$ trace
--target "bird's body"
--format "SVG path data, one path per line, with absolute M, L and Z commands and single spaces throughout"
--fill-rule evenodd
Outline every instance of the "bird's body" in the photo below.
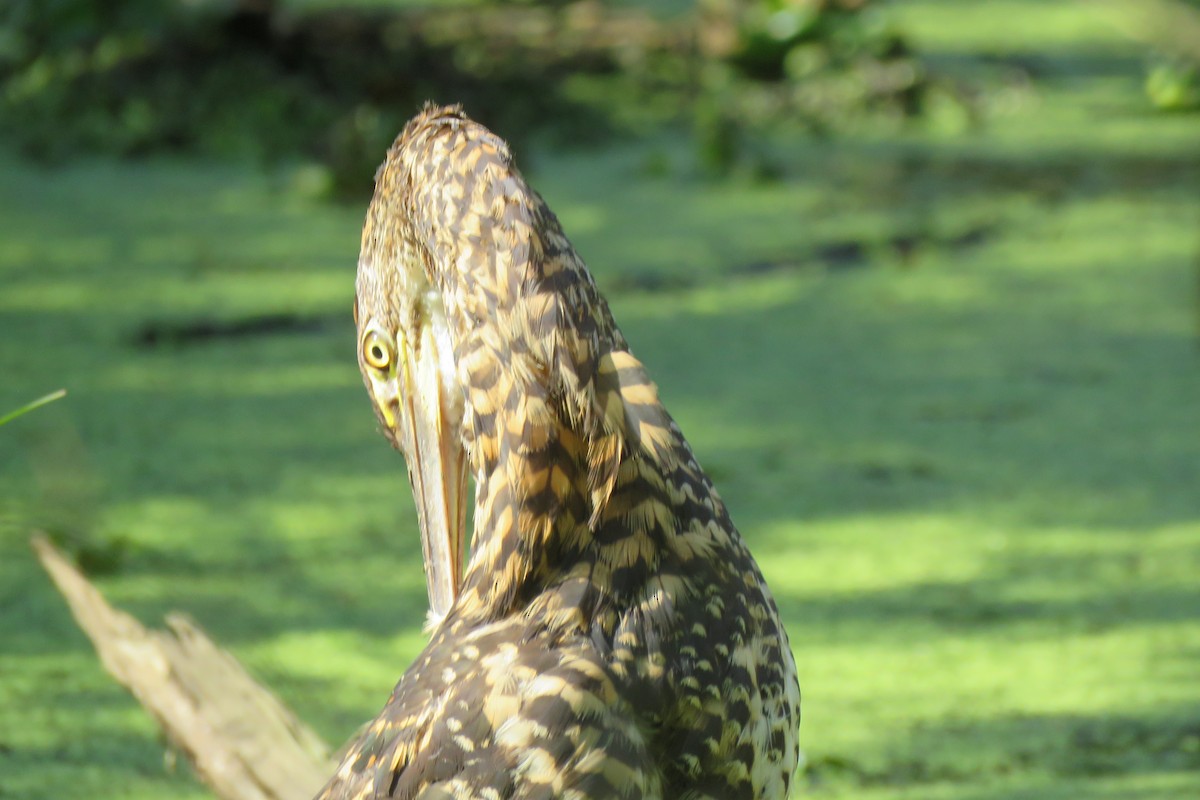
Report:
M 363 344 L 360 362 L 386 432 L 406 453 L 418 500 L 439 477 L 414 465 L 413 447 L 432 452 L 420 433 L 402 442 L 395 397 L 425 386 L 415 414 L 458 436 L 439 464 L 460 453 L 476 480 L 475 530 L 468 562 L 428 645 L 400 681 L 383 710 L 351 748 L 320 798 L 783 798 L 796 765 L 800 699 L 793 657 L 767 585 L 723 505 L 612 319 L 607 305 L 549 209 L 518 173 L 503 142 L 456 109 L 426 108 L 401 134 L 380 171 L 363 236 L 356 314 Z M 422 525 L 442 512 L 425 510 Z M 444 518 L 462 514 L 452 502 Z

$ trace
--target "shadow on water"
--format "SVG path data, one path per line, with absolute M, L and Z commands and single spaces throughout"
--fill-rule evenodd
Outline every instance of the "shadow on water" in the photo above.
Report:
M 1198 708 L 1179 708 L 1176 713 L 1151 717 L 1119 715 L 1033 714 L 983 719 L 961 719 L 918 725 L 906 733 L 907 741 L 902 753 L 889 754 L 870 762 L 838 755 L 821 756 L 810 761 L 805 775 L 809 785 L 814 789 L 829 781 L 845 781 L 862 786 L 906 786 L 933 783 L 963 784 L 999 779 L 1034 768 L 1057 777 L 1079 778 L 1155 772 L 1187 771 L 1200 767 L 1200 724 L 1196 723 Z M 949 741 L 964 745 L 971 755 L 964 759 L 962 750 L 948 748 Z M 966 790 L 965 797 L 988 797 Z
M 754 517 L 818 517 L 922 507 L 1003 507 L 1015 492 L 1038 489 L 1053 501 L 1092 497 L 1094 504 L 1061 502 L 1052 517 L 1062 524 L 1154 526 L 1200 518 L 1200 501 L 1188 478 L 1198 456 L 1194 441 L 1175 433 L 1200 424 L 1200 411 L 1184 399 L 1200 388 L 1200 354 L 1187 334 L 1130 333 L 1101 306 L 1089 308 L 1052 285 L 1029 285 L 1037 307 L 995 310 L 967 298 L 951 307 L 934 300 L 897 305 L 889 301 L 886 283 L 859 284 L 882 297 L 879 308 L 859 307 L 851 317 L 828 301 L 839 278 L 818 279 L 799 301 L 716 315 L 682 312 L 669 318 L 640 318 L 626 331 L 662 387 L 669 407 L 702 423 L 694 441 L 704 464 L 736 486 L 762 480 L 774 490 L 786 478 L 796 478 L 795 492 L 742 510 Z M 822 491 L 847 482 L 860 499 L 848 507 L 844 491 Z M 1126 505 L 1106 503 L 1111 493 L 1128 496 Z M 1097 518 L 1095 502 L 1103 505 L 1104 519 Z M 1171 284 L 1149 289 L 1171 293 Z M 695 355 L 680 360 L 671 351 Z
M 1200 600 L 1190 588 L 1139 586 L 1109 593 L 1050 600 L 1021 597 L 1010 579 L 987 574 L 969 580 L 925 582 L 878 590 L 796 597 L 786 594 L 778 597 L 781 613 L 788 619 L 804 619 L 805 639 L 811 643 L 825 637 L 834 642 L 865 635 L 876 641 L 910 641 L 924 630 L 929 634 L 989 638 L 1017 631 L 1024 638 L 1055 638 L 1066 633 L 1096 634 L 1138 625 L 1187 622 L 1200 616 Z M 1080 557 L 1079 567 L 1093 569 L 1092 559 Z

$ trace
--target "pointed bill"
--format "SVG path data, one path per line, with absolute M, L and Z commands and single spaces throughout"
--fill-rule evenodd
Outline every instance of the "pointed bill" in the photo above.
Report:
M 458 427 L 462 418 L 462 397 L 454 382 L 453 359 L 443 325 L 423 325 L 414 341 L 405 336 L 399 337 L 400 359 L 403 371 L 401 402 L 405 407 L 404 420 L 401 424 L 410 479 L 418 512 L 432 623 L 440 621 L 449 611 L 460 589 L 466 521 L 467 462 Z

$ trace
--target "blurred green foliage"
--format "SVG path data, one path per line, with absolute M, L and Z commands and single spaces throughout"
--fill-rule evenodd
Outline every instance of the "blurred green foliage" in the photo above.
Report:
M 876 102 L 899 102 L 911 113 L 922 74 L 876 2 L 759 1 L 743 4 L 701 6 L 694 23 L 645 18 L 645 26 L 663 26 L 663 36 L 647 35 L 649 52 L 631 53 L 625 44 L 577 55 L 543 41 L 531 46 L 529 34 L 508 29 L 502 12 L 475 31 L 454 31 L 462 16 L 439 23 L 437 10 L 330 3 L 298 8 L 268 0 L 212 0 L 189 3 L 153 0 L 100 4 L 87 0 L 13 0 L 0 8 L 0 134 L 34 158 L 57 161 L 82 152 L 105 152 L 128 156 L 168 151 L 251 158 L 267 162 L 306 157 L 326 165 L 328 179 L 315 182 L 336 192 L 363 192 L 379 153 L 418 103 L 427 98 L 464 102 L 476 116 L 517 139 L 550 129 L 562 141 L 590 140 L 611 129 L 612 91 L 589 95 L 570 83 L 574 75 L 608 76 L 618 72 L 654 99 L 647 106 L 658 123 L 689 119 L 698 127 L 703 161 L 712 172 L 727 173 L 745 156 L 741 129 L 800 112 L 825 125 L 839 115 Z M 702 36 L 728 40 L 695 57 L 681 32 L 696 23 Z M 568 21 L 606 13 L 603 7 L 580 4 L 551 18 Z
M 701 0 L 700 45 L 712 59 L 703 66 L 693 117 L 701 162 L 708 172 L 719 175 L 740 174 L 769 179 L 779 170 L 755 143 L 753 133 L 786 119 L 816 133 L 851 129 L 863 123 L 898 127 L 923 113 L 933 82 L 889 12 L 889 3 L 879 0 Z M 944 93 L 950 103 L 962 104 L 955 93 Z
M 333 111 L 322 96 L 300 83 L 281 79 L 267 55 L 254 49 L 253 15 L 243 14 L 235 2 L 182 3 L 159 0 L 126 0 L 116 3 L 96 3 L 85 0 L 11 0 L 0 9 L 0 28 L 6 32 L 0 58 L 2 133 L 33 157 L 55 160 L 90 150 L 129 155 L 175 150 L 228 155 L 254 151 L 263 157 L 279 151 L 294 152 L 302 143 L 307 126 L 330 123 Z
M 908 50 L 902 38 L 879 9 L 884 4 L 876 0 L 756 0 L 745 5 L 738 15 L 736 40 L 731 55 L 734 62 L 746 75 L 771 80 L 786 78 L 799 81 L 831 65 L 846 66 L 862 58 L 887 59 L 903 55 Z
M 882 0 L 700 0 L 683 16 L 644 18 L 665 32 L 636 45 L 572 54 L 570 40 L 555 45 L 557 27 L 539 40 L 525 20 L 507 24 L 504 10 L 543 6 L 557 24 L 614 13 L 600 4 L 550 2 L 482 5 L 499 13 L 465 32 L 459 3 L 418 10 L 407 2 L 282 2 L 278 0 L 125 0 L 115 4 L 83 0 L 11 0 L 0 6 L 0 136 L 41 160 L 60 160 L 85 151 L 131 156 L 170 151 L 249 158 L 268 163 L 301 158 L 321 165 L 308 190 L 358 196 L 366 191 L 379 153 L 415 107 L 426 98 L 463 102 L 481 119 L 519 141 L 548 132 L 561 141 L 595 140 L 618 129 L 684 123 L 693 127 L 702 169 L 716 175 L 742 174 L 768 178 L 779 171 L 752 133 L 786 120 L 817 132 L 881 124 L 899 127 L 918 117 L 936 126 L 971 127 L 979 119 L 970 88 L 940 77 L 916 54 L 893 3 Z M 1146 93 L 1158 108 L 1183 111 L 1200 106 L 1199 55 L 1169 47 L 1148 71 Z M 1162 19 L 1149 35 L 1160 37 L 1188 12 L 1200 27 L 1197 0 L 1158 0 L 1152 9 L 1128 8 L 1134 19 Z
M 1153 106 L 1161 111 L 1175 112 L 1200 110 L 1200 0 L 1101 0 L 1098 7 L 1116 27 L 1149 46 L 1151 53 L 1145 81 L 1145 92 Z
M 1159 0 L 1158 4 L 1144 13 L 1160 15 L 1159 31 L 1161 39 L 1158 45 L 1161 53 L 1149 71 L 1146 82 L 1146 92 L 1155 107 L 1168 111 L 1189 111 L 1200 110 L 1200 0 Z M 1172 36 L 1167 34 L 1167 28 L 1175 30 Z
M 1153 104 L 1160 109 L 1170 111 L 1184 111 L 1200 108 L 1200 65 L 1184 59 L 1163 59 L 1154 65 L 1148 73 L 1146 84 L 1146 92 Z
M 30 157 L 57 161 L 79 153 L 104 152 L 127 156 L 174 152 L 249 158 L 267 163 L 306 157 L 327 165 L 333 190 L 364 194 L 380 154 L 415 107 L 428 97 L 469 103 L 478 117 L 511 130 L 515 139 L 536 128 L 538 119 L 568 119 L 562 127 L 587 127 L 592 118 L 569 108 L 556 89 L 558 78 L 512 53 L 496 52 L 484 41 L 450 42 L 412 30 L 388 10 L 329 7 L 294 15 L 269 0 L 212 0 L 190 3 L 156 0 L 101 4 L 86 0 L 13 0 L 0 10 L 0 134 Z

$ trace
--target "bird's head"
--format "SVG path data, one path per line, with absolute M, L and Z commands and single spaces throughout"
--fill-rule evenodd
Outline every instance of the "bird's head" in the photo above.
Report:
M 502 588 L 481 590 L 491 598 L 509 597 L 535 566 L 535 554 L 561 529 L 574 535 L 596 521 L 614 487 L 623 454 L 633 447 L 650 448 L 659 460 L 671 457 L 672 427 L 639 363 L 632 357 L 592 279 L 550 211 L 517 171 L 506 143 L 457 109 L 428 107 L 411 120 L 390 149 L 376 177 L 375 191 L 364 225 L 356 288 L 358 359 L 373 405 L 386 435 L 405 456 L 419 516 L 433 620 L 449 613 L 461 586 L 468 462 L 487 496 L 508 499 L 482 505 L 499 515 L 477 533 L 464 592 L 478 601 L 476 578 Z M 529 503 L 513 514 L 511 503 Z
M 418 512 L 432 624 L 446 616 L 460 589 L 465 528 L 467 457 L 462 436 L 464 410 L 463 391 L 457 379 L 453 345 L 440 290 L 430 282 L 429 255 L 413 234 L 403 189 L 387 180 L 386 164 L 367 218 L 358 268 L 355 307 L 359 367 L 386 438 L 404 455 Z

